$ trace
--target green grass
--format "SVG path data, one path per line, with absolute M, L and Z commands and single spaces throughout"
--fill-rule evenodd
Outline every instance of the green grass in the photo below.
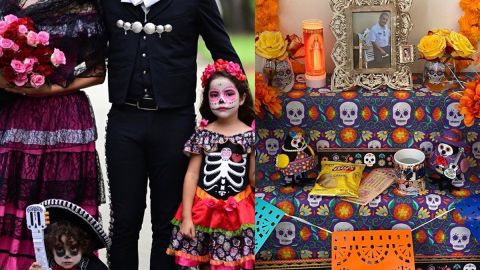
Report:
M 254 34 L 238 34 L 236 35 L 230 35 L 230 38 L 235 49 L 241 60 L 244 65 L 254 65 L 255 60 L 254 47 Z M 210 52 L 209 52 L 204 43 L 203 40 L 199 40 L 199 52 L 204 58 L 209 59 L 211 58 Z
M 254 72 L 255 58 L 254 47 L 255 39 L 254 34 L 235 34 L 230 36 L 230 38 L 234 47 L 242 62 L 244 68 L 247 74 L 248 81 L 253 94 L 255 93 L 254 88 L 255 90 L 254 84 L 255 76 Z M 209 60 L 211 59 L 211 55 L 202 39 L 199 40 L 198 52 L 202 57 Z

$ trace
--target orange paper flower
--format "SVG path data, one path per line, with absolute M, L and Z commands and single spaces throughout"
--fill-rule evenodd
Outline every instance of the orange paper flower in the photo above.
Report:
M 264 105 L 269 112 L 276 117 L 280 117 L 282 108 L 280 99 L 278 98 L 279 90 L 273 87 L 269 87 L 265 82 L 262 75 L 260 73 L 256 73 L 255 78 L 255 83 L 256 87 L 255 94 L 255 111 L 256 115 L 262 117 L 263 115 L 261 106 Z
M 278 31 L 279 29 L 278 5 L 278 0 L 256 0 L 255 11 L 255 30 L 257 33 L 265 31 Z
M 467 84 L 459 103 L 459 108 L 460 113 L 464 115 L 464 122 L 467 127 L 473 126 L 475 118 L 480 118 L 480 77 L 477 77 L 475 80 Z

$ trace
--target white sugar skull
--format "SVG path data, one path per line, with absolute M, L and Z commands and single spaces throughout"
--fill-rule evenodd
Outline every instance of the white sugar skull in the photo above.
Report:
M 364 157 L 364 164 L 368 167 L 372 167 L 374 166 L 376 162 L 376 158 L 374 154 L 370 153 L 367 153 Z
M 320 203 L 321 199 L 322 201 L 322 196 L 320 195 L 315 195 L 310 193 L 310 195 L 309 193 L 307 199 L 308 201 L 310 206 L 313 207 L 318 207 Z
M 450 243 L 452 246 L 454 250 L 459 251 L 464 250 L 468 244 L 469 244 L 470 240 L 471 233 L 469 229 L 465 227 L 454 227 L 450 232 Z
M 431 84 L 439 84 L 444 80 L 446 68 L 444 64 L 439 62 L 435 62 L 427 61 L 425 68 L 427 73 L 427 75 Z
M 264 199 L 264 198 L 266 194 L 264 193 L 259 192 L 255 192 L 255 198 Z
M 425 141 L 420 144 L 420 150 L 428 157 L 430 156 L 433 151 L 433 146 L 432 142 L 428 141 Z
M 374 198 L 376 199 L 374 199 L 370 202 L 369 202 L 368 206 L 369 204 L 369 207 L 375 208 L 378 207 L 379 203 L 380 205 L 381 199 L 381 195 L 378 196 Z
M 426 200 L 429 210 L 437 210 L 441 203 L 441 198 L 439 195 L 435 194 L 430 194 L 426 196 Z
M 445 143 L 440 143 L 437 148 L 437 149 L 438 152 L 441 156 L 446 157 L 452 156 L 454 152 L 453 148 L 449 145 Z
M 381 142 L 377 140 L 373 140 L 369 142 L 367 146 L 369 148 L 375 149 L 377 148 L 381 148 Z
M 475 143 L 474 143 L 472 147 L 472 152 L 473 154 L 476 159 L 480 159 L 480 141 Z
M 476 270 L 476 266 L 474 264 L 470 263 L 469 263 L 465 265 L 463 269 L 464 270 Z
M 330 146 L 328 141 L 324 140 L 320 140 L 316 143 L 316 147 L 317 151 L 321 151 L 322 149 L 329 148 Z
M 451 181 L 453 182 L 451 182 L 454 187 L 463 187 L 465 183 L 466 179 L 465 180 L 465 176 L 462 172 L 461 174 L 456 176 L 456 178 Z
M 267 153 L 270 155 L 276 155 L 279 149 L 279 141 L 275 138 L 271 138 L 267 139 L 265 144 L 266 146 Z
M 392 112 L 396 125 L 401 126 L 402 126 L 406 125 L 411 116 L 411 105 L 405 102 L 399 102 L 394 105 Z
M 292 125 L 300 125 L 302 122 L 305 116 L 305 110 L 304 106 L 301 102 L 297 101 L 292 101 L 288 103 L 286 107 L 287 117 Z
M 295 227 L 293 223 L 289 222 L 280 222 L 276 227 L 276 237 L 281 245 L 288 245 L 292 244 L 293 240 L 295 237 Z
M 395 230 L 411 230 L 411 227 L 409 225 L 401 223 L 399 223 L 395 225 L 390 229 Z
M 460 126 L 461 123 L 464 118 L 464 115 L 460 114 L 460 113 L 457 108 L 457 107 L 459 104 L 459 102 L 453 102 L 447 106 L 446 112 L 448 121 L 450 126 L 452 127 L 456 127 Z
M 334 227 L 334 231 L 354 231 L 354 229 L 353 225 L 347 222 L 338 222 Z
M 341 104 L 340 109 L 340 117 L 344 124 L 345 125 L 349 126 L 354 125 L 355 121 L 358 117 L 358 107 L 355 103 L 351 102 L 345 102 Z

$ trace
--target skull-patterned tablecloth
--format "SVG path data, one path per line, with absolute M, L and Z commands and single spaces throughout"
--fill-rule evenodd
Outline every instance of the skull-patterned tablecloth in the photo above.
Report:
M 340 230 L 412 229 L 453 208 L 457 201 L 472 194 L 480 193 L 480 129 L 478 124 L 468 128 L 463 124 L 463 117 L 456 108 L 459 87 L 444 93 L 432 93 L 420 84 L 419 79 L 414 73 L 414 91 L 397 91 L 387 88 L 372 92 L 359 88 L 353 91 L 335 93 L 326 89 L 308 89 L 302 93 L 298 91 L 288 93 L 281 98 L 283 103 L 281 118 L 276 118 L 266 111 L 263 118 L 257 118 L 257 185 L 256 196 L 262 198 L 285 211 L 331 231 Z M 470 165 L 469 171 L 455 180 L 459 189 L 453 193 L 441 191 L 435 186 L 428 183 L 426 191 L 416 196 L 401 196 L 392 187 L 365 207 L 334 198 L 309 196 L 311 185 L 300 187 L 283 187 L 283 175 L 275 169 L 274 162 L 288 131 L 301 129 L 314 149 L 333 147 L 348 148 L 419 148 L 428 155 L 434 151 L 435 138 L 443 131 L 452 128 L 460 128 L 469 146 L 466 152 Z M 262 269 L 274 265 L 277 270 L 284 267 L 274 263 L 281 260 L 283 266 L 306 263 L 328 266 L 331 247 L 329 234 L 285 217 L 257 254 L 257 268 Z M 480 247 L 467 228 L 457 211 L 453 211 L 412 232 L 417 262 L 432 260 L 458 262 L 463 260 L 465 265 L 480 262 Z M 468 80 L 469 74 L 461 74 L 459 79 Z M 318 172 L 309 172 L 313 175 Z

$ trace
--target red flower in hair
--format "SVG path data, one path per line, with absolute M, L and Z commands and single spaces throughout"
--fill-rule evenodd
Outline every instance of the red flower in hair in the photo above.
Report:
M 240 81 L 244 81 L 246 80 L 246 76 L 244 75 L 242 70 L 239 64 L 231 61 L 226 61 L 222 59 L 218 59 L 213 63 L 215 64 L 208 64 L 203 73 L 201 78 L 202 82 L 202 86 L 204 89 L 206 85 L 206 81 L 216 72 L 226 71 L 228 73 Z

